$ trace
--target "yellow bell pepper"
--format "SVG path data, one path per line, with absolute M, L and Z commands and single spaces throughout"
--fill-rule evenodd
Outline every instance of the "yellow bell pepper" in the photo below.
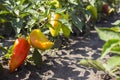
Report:
M 61 27 L 61 23 L 57 20 L 60 19 L 61 15 L 60 17 L 60 14 L 55 13 L 57 14 L 54 13 L 49 16 L 50 20 L 50 25 L 51 23 L 52 27 L 49 27 L 50 32 L 53 37 L 56 37 L 59 33 Z
M 52 47 L 54 43 L 48 40 L 46 36 L 38 29 L 34 29 L 30 34 L 30 43 L 32 46 L 41 50 L 44 50 L 52 48 Z

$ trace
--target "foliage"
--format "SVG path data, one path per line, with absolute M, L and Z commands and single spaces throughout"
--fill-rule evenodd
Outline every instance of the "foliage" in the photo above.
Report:
M 34 51 L 32 54 L 32 61 L 39 67 L 41 64 L 42 60 L 41 55 L 42 51 L 41 52 L 37 51 L 37 49 L 39 49 L 34 46 L 33 45 L 38 45 L 36 46 L 40 48 L 46 50 L 46 48 L 43 48 L 49 46 L 49 48 L 51 48 L 53 45 L 53 43 L 48 40 L 47 37 L 49 38 L 51 36 L 45 36 L 48 35 L 49 35 L 50 31 L 49 28 L 53 28 L 54 27 L 50 22 L 50 21 L 57 22 L 55 21 L 59 22 L 60 26 L 60 31 L 59 29 L 58 34 L 57 36 L 61 35 L 61 33 L 66 37 L 68 38 L 70 34 L 71 30 L 71 26 L 69 22 L 69 15 L 67 10 L 61 6 L 60 7 L 60 2 L 57 0 L 23 0 L 17 1 L 19 0 L 6 0 L 4 1 L 0 1 L 0 22 L 1 22 L 0 24 L 5 25 L 6 21 L 8 23 L 10 23 L 10 27 L 14 29 L 16 37 L 23 37 L 24 34 L 24 37 L 28 37 L 28 41 L 33 47 L 31 48 L 35 50 Z M 13 53 L 14 48 L 11 46 L 5 55 L 5 58 L 7 58 L 13 61 L 13 59 L 11 56 Z M 59 14 L 61 18 L 56 20 L 49 18 L 54 18 L 54 16 L 51 16 L 51 14 Z M 35 29 L 41 30 L 41 32 L 37 34 L 36 32 L 34 35 L 32 35 L 30 34 L 34 28 Z M 41 45 L 35 44 L 36 40 L 37 39 L 39 40 L 36 42 L 40 44 Z M 9 63 L 13 66 L 12 64 L 17 64 L 14 62 Z M 33 42 L 33 36 L 35 39 L 35 36 L 37 36 L 35 40 Z M 15 71 L 12 69 L 10 65 L 11 72 Z M 52 44 L 51 45 L 50 47 L 49 45 L 48 42 Z M 16 51 L 16 56 L 18 56 L 17 53 Z M 13 58 L 15 59 L 17 58 L 15 57 Z M 22 51 L 22 49 L 19 50 Z M 21 61 L 20 64 L 22 63 Z M 14 69 L 16 68 L 15 66 Z M 39 39 L 37 38 L 41 38 Z M 42 46 L 40 47 L 38 46 Z M 23 59 L 22 57 L 21 59 Z M 30 60 L 29 58 L 28 60 Z M 50 14 L 50 17 L 49 16 Z M 19 65 L 19 62 L 18 63 Z
M 1 2 L 1 7 L 2 9 L 0 14 L 1 18 L 0 18 L 2 23 L 6 22 L 10 22 L 12 27 L 13 27 L 15 31 L 17 36 L 22 32 L 23 33 L 27 35 L 30 33 L 33 28 L 39 28 L 43 30 L 47 28 L 49 26 L 48 23 L 48 15 L 52 12 L 56 13 L 56 12 L 64 15 L 65 10 L 61 8 L 55 8 L 54 3 L 53 5 L 54 1 L 44 0 L 43 1 L 39 0 L 19 0 L 21 1 L 13 0 L 8 0 L 6 1 Z M 68 19 L 67 19 L 63 17 L 62 19 L 65 19 L 61 21 L 60 20 L 61 24 L 66 25 L 66 27 L 71 27 L 67 24 L 69 24 Z
M 120 34 L 118 33 L 119 29 L 119 27 L 116 27 L 112 28 L 96 28 L 96 31 L 100 34 L 98 34 L 100 38 L 101 39 L 105 41 L 107 41 L 114 38 L 115 39 L 120 39 Z M 106 34 L 106 35 L 105 36 L 105 34 Z
M 100 39 L 104 40 L 105 41 L 106 41 L 104 45 L 103 46 L 101 57 L 97 60 L 81 60 L 79 63 L 83 65 L 92 67 L 103 71 L 110 75 L 115 77 L 119 79 L 120 77 L 120 76 L 115 73 L 118 71 L 119 71 L 120 63 L 120 54 L 119 56 L 120 52 L 120 36 L 119 38 L 120 34 L 120 29 L 119 20 L 113 23 L 114 25 L 114 27 L 108 28 L 96 28 L 97 33 L 98 32 Z M 107 59 L 105 63 L 104 60 L 109 53 L 115 54 L 113 55 L 108 59 Z
M 41 55 L 43 51 L 47 50 L 48 49 L 52 48 L 54 43 L 48 40 L 48 38 L 39 30 L 41 29 L 36 29 L 32 30 L 29 36 L 29 38 L 19 38 L 15 40 L 14 45 L 10 47 L 10 48 L 5 56 L 5 58 L 10 58 L 9 63 L 9 69 L 11 73 L 13 72 L 20 66 L 24 63 L 24 61 L 26 58 L 28 54 L 30 49 L 30 44 L 31 46 L 34 51 L 33 52 L 31 51 L 32 52 L 31 57 L 28 57 L 27 61 L 32 64 L 36 65 L 37 67 L 41 67 L 40 66 L 42 62 L 42 55 Z M 41 51 L 40 53 L 38 50 L 38 49 Z
M 60 14 L 61 18 L 57 20 L 61 26 L 61 28 L 55 32 L 59 33 L 57 34 L 60 35 L 61 35 L 61 32 L 65 37 L 69 37 L 71 31 L 73 33 L 72 28 L 77 27 L 80 32 L 84 31 L 83 30 L 87 31 L 90 29 L 90 25 L 93 26 L 95 21 L 99 20 L 100 16 L 104 15 L 102 14 L 104 9 L 103 8 L 103 2 L 102 0 L 97 0 L 99 1 L 94 0 L 90 1 L 92 0 L 85 1 L 87 0 L 26 0 L 19 0 L 21 1 L 15 0 L 7 0 L 3 1 L 0 1 L 0 7 L 1 11 L 0 12 L 0 22 L 2 23 L 6 22 L 10 22 L 12 27 L 13 27 L 17 37 L 22 34 L 28 35 L 31 31 L 31 30 L 35 28 L 39 28 L 46 33 L 46 31 L 48 35 L 50 31 L 48 28 L 53 28 L 53 24 L 52 26 L 50 23 L 49 15 L 54 14 Z M 74 27 L 71 27 L 71 25 L 74 25 Z M 107 3 L 107 1 L 103 1 L 105 2 Z M 53 15 L 52 17 L 54 17 Z M 65 31 L 66 30 L 68 31 Z
M 83 59 L 85 60 L 82 60 L 78 63 L 85 66 L 86 66 L 95 68 L 99 70 L 103 70 L 104 72 L 105 69 L 104 64 L 103 64 L 99 61 L 87 59 Z
M 41 65 L 42 61 L 41 55 L 43 51 L 47 49 L 52 48 L 53 44 L 53 43 L 48 40 L 50 39 L 57 39 L 62 35 L 68 38 L 69 38 L 71 32 L 74 32 L 72 28 L 77 28 L 80 32 L 84 32 L 84 31 L 88 32 L 88 30 L 96 24 L 94 23 L 102 18 L 100 17 L 105 17 L 110 15 L 114 10 L 114 4 L 117 4 L 113 1 L 114 2 L 110 2 L 110 0 L 62 0 L 1 0 L 0 3 L 0 26 L 7 26 L 8 29 L 13 28 L 15 32 L 16 38 L 23 37 L 23 36 L 28 39 L 28 41 L 32 46 L 32 51 L 31 49 L 32 56 L 27 59 L 30 63 L 32 62 L 39 67 Z M 119 21 L 115 23 L 112 24 L 116 25 L 117 23 L 117 26 L 109 29 L 107 28 L 96 28 L 99 34 L 100 38 L 106 41 L 107 41 L 103 47 L 102 55 L 101 58 L 102 58 L 110 52 L 120 53 L 119 52 L 119 30 L 120 32 L 118 25 L 119 25 Z M 109 72 L 112 73 L 110 70 L 117 66 L 119 62 L 115 64 L 116 65 L 111 64 L 115 59 L 114 57 L 109 60 L 107 65 L 102 65 L 102 63 L 97 61 L 90 60 L 86 60 L 82 62 L 79 63 L 84 65 L 89 64 L 91 64 L 87 66 L 92 66 Z M 4 58 L 10 58 L 12 54 L 13 49 L 12 45 L 7 52 L 7 53 Z M 33 29 L 37 29 L 41 31 L 41 32 L 37 34 L 31 35 L 31 33 Z M 109 66 L 112 66 L 107 70 L 105 69 Z M 49 42 L 52 43 L 51 46 L 47 43 Z M 0 38 L 5 38 L 2 36 L 0 36 Z M 46 46 L 49 48 L 42 48 Z M 56 14 L 60 16 L 56 17 Z M 6 23 L 9 23 L 9 25 L 6 25 Z M 2 49 L 6 51 L 3 46 L 3 48 Z
M 29 64 L 34 65 L 37 67 L 40 67 L 43 62 L 41 53 L 36 49 L 34 49 L 32 53 L 34 55 L 28 55 L 27 59 L 27 63 L 31 63 Z

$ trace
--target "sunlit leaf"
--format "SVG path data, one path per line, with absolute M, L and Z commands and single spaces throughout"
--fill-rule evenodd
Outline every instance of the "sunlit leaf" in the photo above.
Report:
M 98 33 L 98 34 L 100 38 L 101 39 L 105 41 L 107 41 L 111 39 L 120 39 L 120 33 L 116 32 L 115 31 L 110 29 L 111 28 L 95 28 Z
M 95 1 L 97 0 L 89 0 L 89 2 L 93 7 L 95 5 Z
M 79 64 L 87 67 L 92 67 L 99 70 L 105 71 L 105 68 L 101 62 L 96 60 L 86 59 L 84 59 L 80 61 Z
M 27 13 L 22 13 L 21 12 L 20 17 L 23 18 L 30 15 L 30 14 L 26 12 Z
M 110 69 L 108 70 L 110 70 L 118 66 L 120 66 L 120 56 L 115 56 L 111 57 L 108 61 L 106 65 L 108 66 L 106 67 Z
M 26 0 L 20 0 L 20 4 L 24 4 Z
M 118 21 L 113 22 L 112 25 L 120 25 L 120 20 L 116 20 Z
M 102 58 L 111 51 L 112 48 L 117 45 L 120 44 L 120 40 L 118 39 L 110 39 L 112 40 L 108 40 L 103 46 L 103 48 L 101 58 Z
M 13 19 L 11 22 L 14 29 L 17 35 L 19 34 L 23 26 L 23 21 L 19 18 L 15 18 L 17 19 Z
M 60 8 L 61 6 L 60 1 L 58 0 L 48 0 L 51 2 L 49 2 L 51 6 L 53 6 L 57 8 Z
M 120 27 L 111 27 L 110 29 L 116 32 L 120 32 Z
M 62 13 L 66 11 L 66 9 L 65 8 L 61 8 L 56 10 L 55 9 L 55 13 Z
M 77 5 L 78 4 L 77 0 L 69 0 L 70 3 Z
M 69 28 L 67 26 L 63 25 L 60 27 L 62 27 L 62 31 L 64 36 L 67 37 L 71 36 L 70 35 L 70 31 L 71 32 Z
M 89 10 L 92 16 L 96 21 L 97 17 L 97 10 L 96 6 L 89 5 L 85 8 L 88 10 Z
M 120 54 L 120 45 L 115 45 L 117 46 L 114 46 L 111 50 L 112 53 L 115 53 Z

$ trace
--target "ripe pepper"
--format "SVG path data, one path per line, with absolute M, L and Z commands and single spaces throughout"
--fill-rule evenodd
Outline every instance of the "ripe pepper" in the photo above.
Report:
M 46 36 L 38 29 L 34 29 L 30 34 L 30 42 L 32 46 L 41 50 L 45 50 L 51 48 L 52 47 L 54 43 L 48 40 Z
M 24 61 L 26 58 L 30 48 L 30 45 L 26 39 L 22 38 L 19 38 L 15 40 L 12 53 L 11 59 L 9 61 L 9 69 L 11 73 L 15 71 L 15 69 L 19 67 Z
M 56 37 L 59 33 L 61 27 L 61 23 L 58 21 L 60 18 L 61 17 L 60 14 L 56 13 L 51 13 L 53 14 L 49 15 L 50 21 L 49 23 L 53 26 L 51 27 L 49 27 L 50 32 L 53 37 Z
M 114 13 L 114 8 L 111 8 L 107 3 L 103 3 L 102 10 L 106 15 L 110 15 L 113 11 Z
M 106 14 L 110 13 L 109 12 L 109 5 L 106 3 L 104 3 L 102 7 L 102 11 Z

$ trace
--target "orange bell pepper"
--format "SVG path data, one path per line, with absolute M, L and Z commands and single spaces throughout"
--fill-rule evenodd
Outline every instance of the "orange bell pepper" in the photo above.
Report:
M 54 43 L 48 40 L 46 36 L 38 29 L 34 29 L 30 34 L 30 42 L 32 46 L 41 50 L 45 50 L 51 48 L 52 47 Z
M 50 25 L 51 23 L 52 27 L 49 27 L 50 32 L 53 37 L 56 37 L 59 33 L 61 26 L 60 28 L 61 24 L 58 20 L 58 18 L 59 20 L 61 16 L 60 15 L 60 14 L 55 13 L 53 14 L 52 14 L 49 16 L 50 20 Z
M 22 38 L 19 38 L 15 40 L 12 53 L 11 59 L 9 61 L 9 69 L 11 73 L 15 71 L 15 69 L 19 67 L 24 61 L 26 58 L 30 48 L 30 45 L 26 39 Z

